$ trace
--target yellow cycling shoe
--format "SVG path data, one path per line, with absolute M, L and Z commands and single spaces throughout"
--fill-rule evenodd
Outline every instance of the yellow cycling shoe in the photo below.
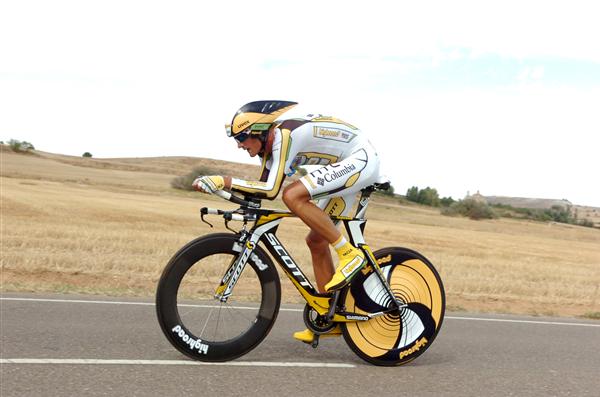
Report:
M 296 339 L 301 341 L 305 343 L 312 343 L 314 339 L 315 334 L 311 331 L 308 328 L 303 331 L 294 332 L 293 337 Z M 324 334 L 320 334 L 320 338 L 332 337 L 341 336 L 342 332 L 340 325 L 336 325 L 332 330 Z
M 328 292 L 340 289 L 346 286 L 357 272 L 361 270 L 367 262 L 362 251 L 354 247 L 350 246 L 351 248 L 344 251 L 340 258 L 340 262 L 332 278 L 325 286 L 325 290 Z

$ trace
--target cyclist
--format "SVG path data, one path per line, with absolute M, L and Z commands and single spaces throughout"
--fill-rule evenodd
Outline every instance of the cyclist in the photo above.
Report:
M 362 131 L 351 125 L 335 118 L 316 115 L 284 120 L 277 118 L 298 104 L 290 101 L 257 101 L 246 104 L 236 112 L 230 126 L 226 127 L 227 135 L 236 139 L 238 147 L 248 151 L 251 157 L 259 156 L 263 161 L 260 181 L 248 181 L 226 176 L 200 176 L 193 183 L 193 188 L 209 194 L 222 189 L 231 190 L 272 200 L 278 195 L 285 177 L 295 174 L 300 166 L 309 165 L 311 170 L 284 188 L 282 198 L 285 205 L 311 229 L 305 240 L 311 253 L 318 292 L 328 292 L 343 288 L 366 263 L 363 253 L 347 241 L 328 215 L 346 216 L 352 208 L 358 192 L 363 188 L 376 182 L 379 175 L 379 160 L 376 152 Z M 294 334 L 295 338 L 308 343 L 313 341 L 314 335 L 309 329 Z M 339 256 L 339 265 L 334 269 L 329 245 L 333 246 Z M 328 335 L 339 335 L 341 331 L 338 325 Z

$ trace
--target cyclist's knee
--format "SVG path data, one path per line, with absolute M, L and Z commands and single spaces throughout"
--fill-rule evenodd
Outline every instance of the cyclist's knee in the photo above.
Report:
M 294 195 L 292 190 L 291 189 L 291 185 L 287 185 L 283 190 L 282 195 L 282 200 L 287 207 L 291 209 L 291 205 L 293 205 L 294 201 Z
M 329 245 L 328 241 L 319 234 L 313 231 L 311 231 L 306 237 L 305 239 L 306 243 L 311 251 L 314 250 L 327 250 Z
M 306 201 L 310 198 L 306 189 L 302 183 L 298 182 L 294 182 L 284 188 L 282 195 L 282 199 L 286 206 L 291 209 L 297 204 L 301 202 Z

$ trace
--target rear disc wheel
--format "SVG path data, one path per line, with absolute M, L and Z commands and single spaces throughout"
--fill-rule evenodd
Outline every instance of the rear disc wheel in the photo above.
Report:
M 443 285 L 437 271 L 427 259 L 415 251 L 397 247 L 392 247 L 376 251 L 374 255 L 380 265 L 397 301 L 404 306 L 399 309 L 369 320 L 346 323 L 342 327 L 345 340 L 353 351 L 364 360 L 373 364 L 387 366 L 401 365 L 410 362 L 421 354 L 431 345 L 442 325 L 445 309 L 445 295 Z M 344 290 L 341 299 L 347 311 L 363 314 L 380 312 L 392 307 L 393 303 L 374 271 L 367 266 L 368 272 L 360 272 L 352 281 L 349 287 Z

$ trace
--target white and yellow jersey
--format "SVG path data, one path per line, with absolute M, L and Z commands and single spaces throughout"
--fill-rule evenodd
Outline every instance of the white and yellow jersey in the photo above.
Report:
M 279 123 L 274 130 L 274 138 L 271 153 L 263 157 L 261 181 L 248 181 L 232 178 L 232 190 L 270 199 L 274 199 L 278 194 L 285 177 L 293 175 L 301 165 L 319 165 L 324 166 L 337 163 L 350 157 L 361 149 L 367 149 L 372 157 L 377 157 L 374 150 L 362 132 L 357 128 L 338 119 L 316 115 L 309 115 L 304 118 L 286 120 Z M 369 167 L 374 174 L 378 174 L 379 162 L 376 158 L 377 167 Z M 308 182 L 303 181 L 306 187 Z

